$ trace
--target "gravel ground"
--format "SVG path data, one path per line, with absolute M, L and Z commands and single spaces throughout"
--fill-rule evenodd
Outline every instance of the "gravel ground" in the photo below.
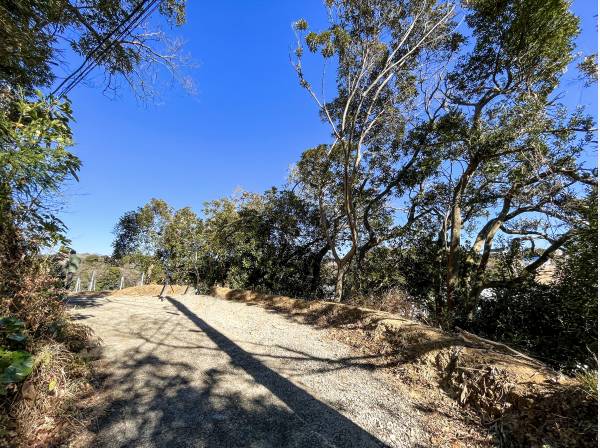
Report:
M 73 316 L 93 328 L 103 342 L 103 363 L 109 366 L 106 384 L 109 396 L 108 407 L 94 429 L 92 447 L 383 447 L 427 446 L 421 415 L 406 396 L 370 365 L 368 357 L 358 355 L 345 345 L 327 338 L 325 331 L 291 321 L 282 316 L 256 306 L 204 296 L 175 296 L 162 301 L 155 297 L 114 297 L 73 299 Z

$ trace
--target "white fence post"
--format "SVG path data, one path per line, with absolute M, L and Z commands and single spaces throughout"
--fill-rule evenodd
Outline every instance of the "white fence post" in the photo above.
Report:
M 119 290 L 123 289 L 124 283 L 124 276 L 121 276 L 119 288 Z
M 140 284 L 140 286 L 143 286 L 144 285 L 144 281 L 145 273 L 142 273 Z
M 95 292 L 95 271 L 93 271 L 92 274 L 91 278 L 88 285 L 88 291 L 92 291 L 93 289 Z

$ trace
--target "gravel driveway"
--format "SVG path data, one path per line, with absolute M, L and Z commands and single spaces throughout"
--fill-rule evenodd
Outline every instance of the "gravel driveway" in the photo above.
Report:
M 74 316 L 92 327 L 103 342 L 103 356 L 110 368 L 106 384 L 110 393 L 110 404 L 95 429 L 94 447 L 379 447 L 425 446 L 426 437 L 421 428 L 420 415 L 407 398 L 370 365 L 368 357 L 358 355 L 347 346 L 326 337 L 326 331 L 293 322 L 280 315 L 256 306 L 204 296 L 173 296 L 162 301 L 155 297 L 109 297 L 72 299 Z

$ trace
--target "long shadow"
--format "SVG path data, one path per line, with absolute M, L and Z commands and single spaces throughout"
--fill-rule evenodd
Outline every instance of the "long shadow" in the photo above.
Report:
M 64 303 L 68 306 L 74 308 L 89 308 L 101 306 L 112 301 L 108 297 L 107 299 L 107 294 L 98 294 L 93 296 L 92 295 L 84 296 L 69 296 L 64 299 Z
M 325 438 L 329 443 L 339 447 L 383 447 L 388 446 L 331 407 L 315 398 L 308 393 L 266 366 L 261 362 L 224 335 L 204 321 L 182 303 L 171 297 L 166 299 L 208 336 L 219 348 L 229 356 L 235 366 L 243 369 L 258 383 L 264 386 L 282 401 L 301 419 L 308 430 Z M 273 432 L 279 429 L 273 428 Z
M 121 366 L 126 372 L 106 381 L 105 387 L 120 391 L 118 397 L 110 403 L 97 423 L 95 430 L 97 436 L 89 446 L 96 448 L 172 448 L 186 447 L 227 448 L 258 447 L 262 448 L 293 447 L 330 448 L 319 435 L 302 429 L 303 422 L 291 412 L 260 398 L 247 399 L 238 392 L 227 391 L 228 372 L 215 368 L 207 370 L 203 379 L 203 387 L 194 387 L 189 380 L 195 374 L 195 367 L 183 362 L 167 362 L 151 354 L 139 352 Z
M 96 436 L 87 446 L 95 448 L 162 448 L 197 447 L 258 448 L 299 447 L 329 448 L 333 447 L 321 435 L 306 429 L 303 421 L 291 411 L 275 403 L 269 397 L 254 394 L 249 397 L 231 386 L 232 374 L 229 368 L 212 368 L 201 372 L 202 380 L 197 386 L 198 368 L 184 361 L 170 361 L 154 354 L 154 349 L 149 347 L 160 343 L 142 344 L 127 352 L 113 366 L 112 372 L 104 377 L 103 389 L 111 392 L 112 400 L 88 411 L 97 416 L 95 425 L 91 429 Z M 169 338 L 175 328 L 161 326 L 155 330 L 162 333 L 163 338 Z

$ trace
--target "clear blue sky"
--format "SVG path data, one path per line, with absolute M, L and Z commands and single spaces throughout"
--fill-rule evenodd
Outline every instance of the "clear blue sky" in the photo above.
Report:
M 289 61 L 289 50 L 295 40 L 290 23 L 301 17 L 318 26 L 325 23 L 326 13 L 321 0 L 292 1 L 288 0 L 237 0 L 210 2 L 188 1 L 188 24 L 172 32 L 186 39 L 186 50 L 199 66 L 192 71 L 198 90 L 198 95 L 190 96 L 175 88 L 164 94 L 162 105 L 142 105 L 124 89 L 118 99 L 107 98 L 100 90 L 79 85 L 71 94 L 76 121 L 74 126 L 75 152 L 83 161 L 79 183 L 70 183 L 65 190 L 65 209 L 60 216 L 68 227 L 73 247 L 79 252 L 111 253 L 112 229 L 120 215 L 143 204 L 153 197 L 162 198 L 176 208 L 191 206 L 200 213 L 204 201 L 230 195 L 238 187 L 258 192 L 285 182 L 289 166 L 296 161 L 303 150 L 329 140 L 329 129 L 319 121 L 315 105 L 298 83 Z M 597 50 L 596 3 L 589 0 L 575 0 L 573 9 L 582 19 L 583 34 L 579 40 L 580 49 L 586 54 Z M 596 88 L 582 89 L 580 83 L 566 82 L 569 104 L 581 102 L 589 105 L 596 116 L 597 103 Z M 575 73 L 567 73 L 567 79 L 573 79 Z

